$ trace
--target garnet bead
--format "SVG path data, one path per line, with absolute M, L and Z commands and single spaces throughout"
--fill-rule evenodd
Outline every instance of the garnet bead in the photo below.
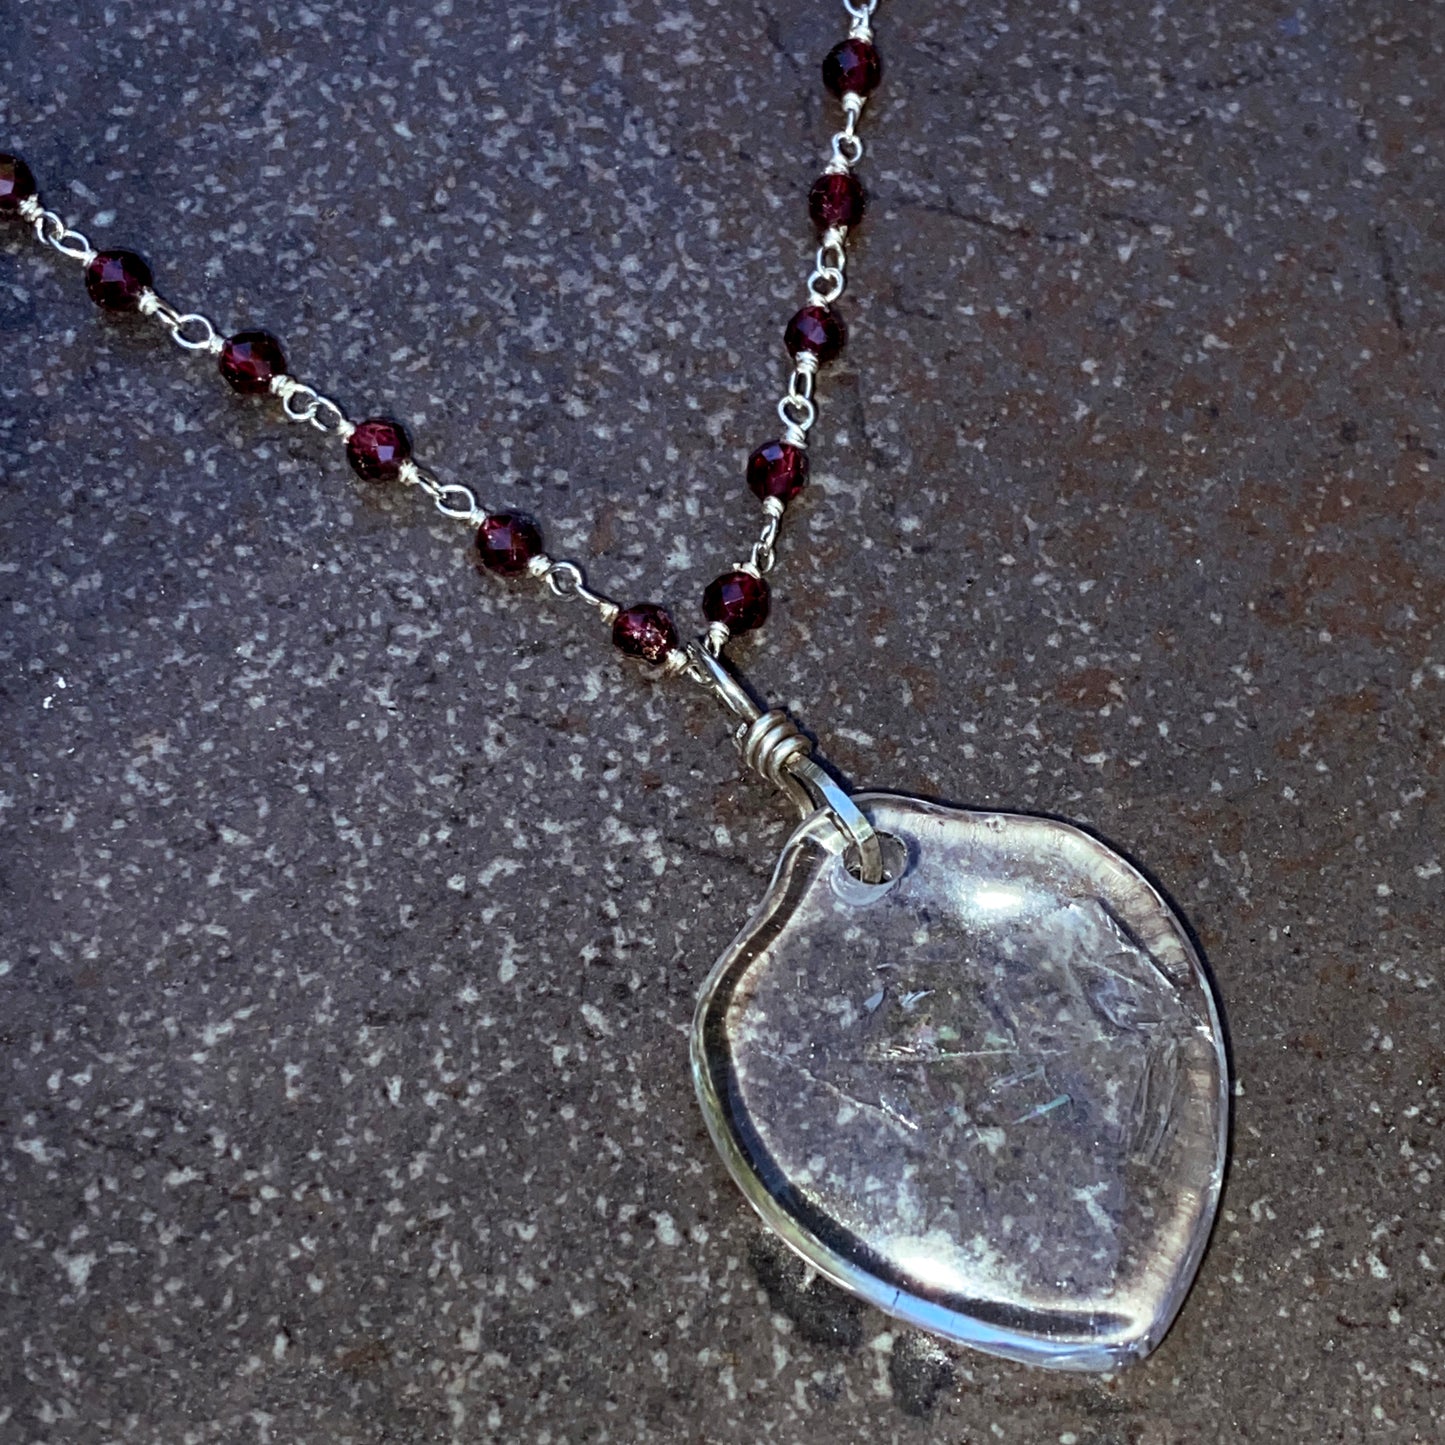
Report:
M 116 312 L 133 312 L 138 310 L 142 296 L 153 284 L 152 272 L 146 261 L 138 254 L 123 249 L 97 253 L 86 266 L 85 282 L 90 299 L 105 310 Z
M 287 363 L 281 343 L 274 335 L 263 330 L 247 330 L 235 334 L 224 342 L 218 361 L 220 373 L 236 391 L 246 394 L 260 394 L 268 392 L 273 378 L 286 375 Z
M 387 418 L 372 418 L 358 423 L 346 443 L 347 458 L 354 471 L 363 479 L 374 482 L 384 482 L 397 479 L 403 465 L 411 456 L 411 443 L 405 428 L 399 423 Z
M 836 227 L 853 227 L 862 219 L 865 205 L 865 194 L 859 179 L 850 172 L 828 172 L 818 178 L 810 190 L 808 201 L 810 216 L 820 231 Z
M 801 447 L 782 441 L 771 441 L 758 448 L 749 458 L 746 471 L 748 486 L 761 501 L 773 496 L 786 504 L 801 491 L 808 478 L 809 465 L 807 452 Z
M 0 214 L 18 211 L 22 203 L 36 194 L 36 185 L 33 174 L 23 158 L 5 153 L 0 153 Z
M 705 618 L 710 622 L 725 624 L 732 633 L 741 633 L 756 629 L 764 623 L 768 615 L 770 596 L 767 581 L 749 572 L 739 569 L 723 574 L 708 585 L 704 592 L 702 607 Z
M 844 326 L 834 311 L 826 305 L 814 304 L 803 307 L 788 323 L 785 333 L 785 345 L 794 357 L 805 351 L 815 353 L 820 364 L 827 364 L 839 354 L 846 338 Z
M 542 533 L 535 523 L 523 514 L 512 512 L 501 512 L 486 516 L 478 528 L 475 544 L 479 566 L 503 576 L 514 577 L 525 573 L 530 562 L 544 551 Z
M 619 612 L 613 623 L 612 638 L 614 645 L 625 654 L 652 663 L 660 663 L 677 647 L 679 639 L 676 627 L 667 611 L 659 605 L 651 603 L 637 603 Z
M 823 60 L 822 73 L 825 86 L 838 98 L 850 93 L 866 96 L 876 89 L 881 79 L 881 61 L 878 51 L 870 42 L 850 37 L 834 47 Z

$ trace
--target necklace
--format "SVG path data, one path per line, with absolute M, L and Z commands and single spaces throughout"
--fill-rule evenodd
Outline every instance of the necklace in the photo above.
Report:
M 338 403 L 291 375 L 282 343 L 264 330 L 222 335 L 207 317 L 164 302 L 146 262 L 132 251 L 99 251 L 42 203 L 24 161 L 0 157 L 0 208 L 33 225 L 40 242 L 83 264 L 89 295 L 104 310 L 156 319 L 182 349 L 212 356 L 236 392 L 275 398 L 288 418 L 334 438 L 363 483 L 408 485 L 426 494 L 442 514 L 474 529 L 478 564 L 500 578 L 535 581 L 596 611 L 619 649 L 667 678 L 690 678 L 734 712 L 742 758 L 803 811 L 758 908 L 702 988 L 692 1038 L 693 1072 L 709 1133 L 742 1192 L 775 1232 L 826 1276 L 887 1312 L 932 1333 L 1009 1358 L 1057 1368 L 1107 1369 L 1147 1354 L 1165 1333 L 1189 1288 L 1210 1230 L 1223 1170 L 1228 1088 L 1220 1026 L 1207 980 L 1184 925 L 1140 871 L 1089 833 L 1050 818 L 967 810 L 881 792 L 850 795 L 815 759 L 808 739 L 781 709 L 760 707 L 724 660 L 728 640 L 765 622 L 784 512 L 807 481 L 807 438 L 817 419 L 816 377 L 846 342 L 836 305 L 845 287 L 847 234 L 862 218 L 860 118 L 881 74 L 870 26 L 875 3 L 846 3 L 853 24 L 823 66 L 845 120 L 808 202 L 821 240 L 805 304 L 787 325 L 790 376 L 779 409 L 783 432 L 751 455 L 746 476 L 764 511 L 750 554 L 706 588 L 704 636 L 685 645 L 669 612 L 651 601 L 623 606 L 591 587 L 580 565 L 548 555 L 537 523 L 519 511 L 487 509 L 472 490 L 417 463 L 407 428 L 385 416 L 352 422 Z

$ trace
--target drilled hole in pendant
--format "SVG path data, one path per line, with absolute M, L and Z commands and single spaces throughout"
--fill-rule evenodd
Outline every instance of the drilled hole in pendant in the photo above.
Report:
M 857 846 L 850 846 L 841 857 L 839 866 L 834 873 L 834 884 L 839 893 L 850 901 L 865 902 L 881 897 L 901 879 L 908 869 L 909 857 L 907 845 L 895 835 L 880 832 L 877 836 L 882 854 L 883 878 L 880 883 L 866 883 L 862 878 Z

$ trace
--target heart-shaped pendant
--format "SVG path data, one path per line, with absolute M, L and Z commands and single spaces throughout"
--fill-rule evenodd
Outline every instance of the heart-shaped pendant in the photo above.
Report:
M 1044 818 L 953 809 L 899 796 L 867 794 L 854 799 L 892 852 L 888 882 L 863 884 L 844 865 L 845 838 L 826 811 L 813 814 L 788 840 L 761 908 L 715 966 L 700 999 L 691 1046 L 695 1079 L 710 1133 L 735 1179 L 768 1225 L 823 1274 L 881 1309 L 926 1331 L 1017 1361 L 1059 1369 L 1108 1370 L 1146 1356 L 1163 1337 L 1189 1289 L 1209 1234 L 1223 1177 L 1228 1117 L 1228 1077 L 1222 1033 L 1210 986 L 1183 924 L 1141 873 L 1103 843 L 1073 826 Z

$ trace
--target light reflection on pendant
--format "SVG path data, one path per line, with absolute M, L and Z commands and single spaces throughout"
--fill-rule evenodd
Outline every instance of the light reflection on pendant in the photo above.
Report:
M 893 848 L 889 882 L 867 886 L 843 866 L 844 837 L 825 810 L 804 821 L 788 841 L 761 907 L 714 968 L 700 999 L 692 1039 L 693 1073 L 709 1130 L 732 1175 L 767 1224 L 822 1273 L 880 1309 L 928 1332 L 1014 1360 L 1058 1369 L 1109 1370 L 1147 1355 L 1165 1334 L 1192 1282 L 1214 1218 L 1225 1162 L 1229 1089 L 1222 1033 L 1211 989 L 1183 924 L 1137 869 L 1088 833 L 1045 818 L 952 809 L 904 797 L 867 793 L 853 799 Z

